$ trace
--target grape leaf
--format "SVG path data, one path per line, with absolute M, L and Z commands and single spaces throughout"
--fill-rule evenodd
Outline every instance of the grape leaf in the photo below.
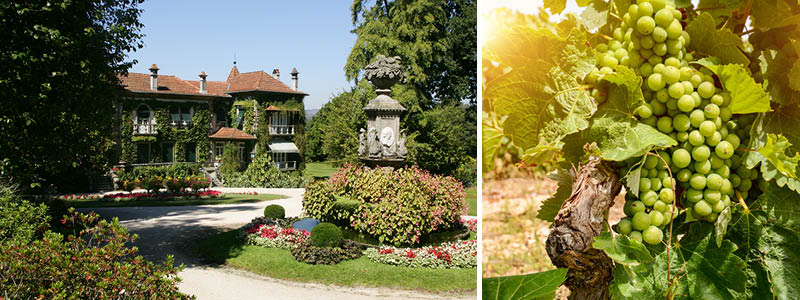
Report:
M 774 295 L 778 299 L 791 299 L 800 293 L 800 252 L 796 251 L 800 248 L 800 222 L 800 207 L 796 204 L 796 193 L 785 187 L 778 187 L 775 183 L 771 183 L 766 192 L 760 196 L 750 207 L 750 213 L 744 212 L 735 216 L 737 222 L 731 224 L 729 239 L 735 243 L 741 248 L 738 252 L 739 256 L 746 257 L 748 264 L 748 290 L 753 290 L 752 299 L 772 299 Z
M 650 126 L 632 119 L 626 120 L 614 117 L 605 116 L 593 118 L 592 124 L 587 135 L 596 141 L 602 154 L 601 157 L 606 160 L 622 161 L 632 157 L 640 156 L 653 147 L 668 147 L 677 145 L 677 141 L 662 133 Z
M 800 54 L 800 50 L 795 51 L 794 47 L 783 47 L 778 50 L 768 49 L 764 50 L 759 57 L 759 63 L 761 72 L 765 82 L 765 85 L 773 100 L 771 101 L 786 105 L 789 104 L 800 104 L 800 89 L 793 89 L 791 81 L 794 78 L 789 76 L 793 69 L 800 69 L 800 60 L 797 59 Z
M 625 177 L 627 185 L 628 191 L 633 195 L 639 195 L 639 189 L 641 177 L 641 170 L 645 162 L 646 156 L 643 156 L 641 160 L 631 167 Z
M 590 47 L 586 47 L 585 43 L 587 39 L 586 33 L 577 29 L 574 29 L 570 31 L 560 57 L 559 64 L 565 71 L 565 72 L 578 78 L 583 79 L 595 66 L 595 60 L 586 58 L 596 56 L 596 51 Z
M 544 0 L 543 3 L 544 8 L 549 9 L 550 9 L 551 14 L 559 14 L 565 9 L 566 5 L 566 0 Z
M 712 15 L 708 13 L 703 13 L 692 21 L 685 29 L 691 37 L 691 41 L 687 48 L 702 54 L 719 58 L 723 64 L 740 64 L 744 66 L 749 65 L 749 60 L 743 52 L 743 42 L 741 38 L 727 29 L 717 29 L 716 24 Z
M 773 165 L 776 171 L 781 173 L 784 176 L 792 178 L 797 178 L 796 170 L 797 166 L 800 161 L 800 153 L 795 152 L 793 157 L 786 155 L 786 151 L 791 145 L 783 135 L 767 134 L 766 143 L 757 151 L 762 155 Z M 764 174 L 764 178 L 767 179 L 767 174 Z M 764 172 L 764 168 L 762 166 L 762 173 Z
M 618 66 L 616 72 L 606 75 L 601 78 L 601 83 L 608 87 L 608 101 L 599 107 L 597 115 L 602 115 L 614 113 L 620 116 L 633 116 L 636 109 L 644 103 L 644 97 L 642 91 L 642 78 L 635 73 L 632 69 L 624 66 Z
M 607 23 L 608 17 L 608 4 L 603 1 L 594 0 L 588 5 L 580 15 L 580 19 L 583 25 L 588 29 L 592 31 L 603 26 Z
M 718 216 L 718 217 L 714 224 L 715 229 L 716 243 L 717 247 L 721 247 L 722 243 L 724 237 L 727 232 L 727 227 L 731 219 L 731 207 L 726 207 Z
M 554 34 L 551 30 L 541 28 L 539 29 L 528 26 L 515 25 L 502 28 L 499 32 L 488 39 L 482 53 L 484 59 L 487 59 L 502 65 L 514 68 L 525 66 L 540 66 L 540 70 L 545 72 L 556 63 L 555 59 L 560 56 L 561 50 L 563 49 L 565 42 Z
M 502 277 L 486 278 L 482 278 L 482 299 L 497 299 L 542 300 L 552 300 L 556 291 L 566 278 L 566 274 L 569 269 L 563 268 L 553 270 L 523 275 Z
M 592 247 L 602 250 L 617 263 L 620 264 L 630 265 L 635 264 L 650 263 L 654 261 L 654 258 L 642 243 L 629 239 L 627 236 L 619 235 L 612 237 L 610 232 L 605 232 L 600 235 L 595 237 Z
M 524 153 L 521 159 L 522 163 L 533 166 L 548 162 L 552 162 L 556 160 L 560 151 L 558 147 L 547 145 L 541 144 L 528 149 Z
M 759 112 L 765 112 L 770 110 L 769 96 L 765 91 L 760 83 L 756 83 L 744 66 L 730 64 L 724 65 L 720 65 L 713 60 L 705 58 L 695 62 L 704 66 L 710 70 L 718 76 L 725 90 L 731 93 L 731 102 L 730 107 L 733 114 L 743 114 Z
M 789 130 L 798 124 L 790 118 L 794 113 L 790 106 L 783 106 L 782 108 L 774 112 L 759 115 L 753 123 L 750 133 L 750 143 L 746 146 L 750 149 L 760 149 L 767 144 L 768 135 L 785 130 Z M 764 180 L 769 181 L 774 180 L 781 187 L 787 186 L 800 194 L 800 181 L 796 178 L 786 176 L 765 156 L 759 151 L 747 151 L 742 158 L 742 162 L 748 169 L 752 169 L 760 164 L 761 175 Z M 789 139 L 779 134 L 774 137 L 783 137 L 787 142 L 785 143 L 779 143 L 780 147 L 786 147 L 783 151 L 787 149 L 797 149 L 788 144 Z M 782 161 L 783 167 L 784 168 L 791 168 L 792 161 Z M 797 132 L 787 131 L 791 133 L 792 137 L 796 137 Z M 798 165 L 794 162 L 794 170 Z
M 537 218 L 549 222 L 553 222 L 560 209 L 562 204 L 572 195 L 572 186 L 574 179 L 568 170 L 564 169 L 558 169 L 547 176 L 551 179 L 556 180 L 558 184 L 558 188 L 555 194 L 543 201 L 537 215 Z
M 497 122 L 493 122 L 494 118 L 490 117 L 486 112 L 483 112 L 482 123 L 482 164 L 484 172 L 493 169 L 493 165 L 499 149 L 501 145 L 501 141 L 504 135 L 502 129 Z
M 716 245 L 713 225 L 702 222 L 691 224 L 689 231 L 680 241 L 680 247 L 675 249 L 685 261 L 686 275 L 681 281 L 687 281 L 690 297 L 697 299 L 717 299 L 722 300 L 739 298 L 744 289 L 742 283 L 746 281 L 745 261 L 733 254 L 738 246 L 725 239 L 720 247 Z
M 764 31 L 773 28 L 782 27 L 800 23 L 800 14 L 797 13 L 800 9 L 800 1 L 790 0 L 761 0 L 757 1 L 754 1 L 751 9 L 751 15 L 753 20 L 752 24 L 756 29 Z

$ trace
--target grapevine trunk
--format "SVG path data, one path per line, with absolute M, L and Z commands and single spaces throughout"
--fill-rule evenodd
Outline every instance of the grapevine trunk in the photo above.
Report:
M 554 228 L 546 240 L 546 250 L 552 262 L 558 267 L 569 268 L 565 284 L 570 290 L 569 299 L 609 299 L 609 284 L 612 278 L 613 262 L 605 253 L 592 247 L 593 239 L 601 233 L 609 208 L 613 205 L 614 199 L 620 192 L 622 185 L 611 163 L 603 161 L 596 157 L 591 157 L 587 163 L 581 165 L 574 176 L 571 196 L 564 202 L 555 219 Z

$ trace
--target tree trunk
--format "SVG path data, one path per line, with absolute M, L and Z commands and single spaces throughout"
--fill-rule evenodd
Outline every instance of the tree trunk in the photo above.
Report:
M 591 157 L 588 162 L 579 167 L 577 174 L 573 174 L 574 180 L 570 197 L 563 203 L 559 212 L 555 218 L 554 227 L 546 241 L 546 250 L 553 264 L 558 267 L 569 268 L 565 284 L 570 290 L 569 299 L 610 299 L 608 287 L 612 277 L 613 262 L 603 251 L 592 248 L 593 238 L 601 233 L 609 209 L 613 204 L 615 198 L 621 190 L 622 185 L 613 167 L 607 162 L 603 162 L 597 157 Z

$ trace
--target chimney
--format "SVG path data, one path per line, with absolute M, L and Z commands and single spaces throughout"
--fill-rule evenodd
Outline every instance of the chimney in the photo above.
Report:
M 291 77 L 293 85 L 293 90 L 296 91 L 298 90 L 298 76 L 299 72 L 295 69 L 297 68 L 293 68 L 291 73 L 290 73 L 292 77 Z
M 279 68 L 278 70 L 277 68 L 273 70 L 272 75 L 275 79 L 280 80 L 280 75 Z
M 198 91 L 202 94 L 206 94 L 208 93 L 207 88 L 207 79 L 206 81 L 207 75 L 204 73 L 206 72 L 201 72 L 199 76 L 201 78 L 200 85 L 200 91 Z
M 149 69 L 151 72 L 150 79 L 150 87 L 152 91 L 157 91 L 158 87 L 158 75 L 157 73 L 159 69 L 156 65 L 157 64 L 152 64 L 152 65 Z

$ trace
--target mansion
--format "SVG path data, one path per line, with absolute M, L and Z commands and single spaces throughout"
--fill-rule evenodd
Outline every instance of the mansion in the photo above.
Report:
M 122 83 L 121 92 L 114 102 L 116 113 L 114 128 L 119 162 L 136 165 L 157 165 L 178 162 L 197 162 L 208 166 L 218 165 L 226 143 L 233 143 L 238 149 L 240 160 L 246 163 L 265 151 L 269 153 L 276 167 L 282 170 L 295 170 L 303 168 L 303 129 L 305 121 L 303 99 L 307 94 L 298 90 L 298 72 L 294 68 L 291 73 L 292 88 L 280 81 L 280 73 L 277 68 L 270 75 L 262 70 L 252 72 L 240 73 L 235 64 L 225 81 L 208 81 L 206 73 L 200 72 L 198 80 L 186 80 L 170 75 L 159 74 L 159 68 L 154 64 L 149 68 L 150 74 L 134 73 L 119 77 Z

